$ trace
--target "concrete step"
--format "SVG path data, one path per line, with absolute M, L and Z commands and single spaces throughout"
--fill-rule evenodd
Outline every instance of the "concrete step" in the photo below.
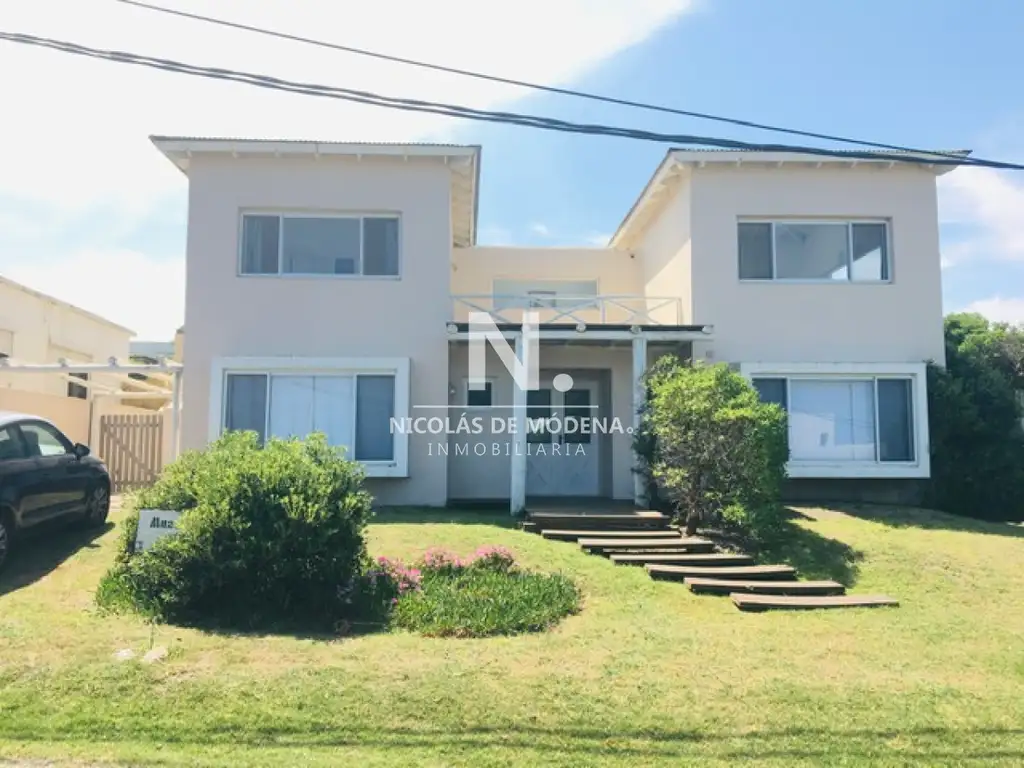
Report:
M 662 530 L 668 528 L 671 519 L 659 513 L 625 514 L 604 514 L 582 515 L 550 513 L 529 513 L 528 521 L 536 523 L 543 529 L 582 530 L 593 529 L 606 530 L 613 529 L 626 531 L 633 530 Z
M 739 566 L 682 566 L 653 563 L 649 563 L 644 566 L 652 578 L 683 580 L 688 577 L 703 577 L 721 579 L 733 579 L 738 581 L 757 580 L 774 580 L 795 579 L 796 571 L 792 567 L 783 565 Z
M 669 537 L 661 538 L 582 538 L 577 541 L 580 547 L 589 552 L 597 554 L 607 554 L 613 552 L 624 553 L 631 551 L 691 552 L 696 551 L 711 551 L 714 547 L 713 542 L 698 538 L 686 538 L 678 534 L 673 538 Z
M 640 530 L 632 531 L 614 530 L 544 529 L 540 532 L 544 538 L 568 541 L 575 541 L 581 538 L 597 538 L 601 539 L 622 538 L 628 535 L 629 539 L 678 539 L 681 535 L 677 529 L 667 528 L 661 530 Z
M 887 596 L 879 595 L 798 596 L 780 596 L 734 593 L 729 596 L 738 609 L 745 611 L 758 611 L 784 609 L 818 609 L 837 608 L 898 606 L 898 601 Z
M 845 587 L 838 582 L 826 580 L 818 581 L 741 581 L 715 578 L 689 577 L 683 581 L 696 594 L 721 594 L 746 593 L 776 595 L 841 595 L 845 593 Z
M 754 561 L 750 556 L 733 554 L 717 553 L 687 553 L 648 553 L 610 554 L 610 558 L 614 563 L 629 565 L 643 565 L 647 563 L 668 564 L 680 566 L 705 566 L 710 567 L 743 566 L 752 565 Z

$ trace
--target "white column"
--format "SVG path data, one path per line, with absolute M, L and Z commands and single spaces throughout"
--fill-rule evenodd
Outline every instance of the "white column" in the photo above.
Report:
M 180 452 L 180 434 L 181 386 L 181 379 L 182 373 L 181 369 L 175 369 L 173 374 L 172 397 L 171 405 L 172 411 L 172 431 L 171 458 L 172 461 L 176 459 Z
M 639 429 L 641 421 L 640 412 L 645 402 L 646 394 L 643 376 L 647 368 L 647 339 L 643 335 L 637 334 L 633 339 L 632 345 L 633 417 L 633 424 L 634 434 Z M 639 508 L 647 505 L 645 476 L 634 471 L 634 502 Z M 635 449 L 632 453 L 634 468 L 638 468 L 640 464 L 640 458 Z
M 521 515 L 526 507 L 527 453 L 528 449 L 527 438 L 527 390 L 519 387 L 513 379 L 513 417 L 516 431 L 512 437 L 510 511 L 512 515 Z M 524 369 L 529 370 L 530 346 L 522 333 L 515 337 L 515 352 Z

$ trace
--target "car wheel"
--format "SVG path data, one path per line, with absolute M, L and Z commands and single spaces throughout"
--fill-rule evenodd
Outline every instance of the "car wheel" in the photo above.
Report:
M 7 561 L 12 548 L 13 530 L 13 526 L 10 516 L 0 509 L 0 570 L 2 570 Z
M 103 483 L 92 488 L 88 494 L 86 506 L 86 523 L 91 527 L 98 527 L 103 525 L 106 521 L 109 513 L 110 503 L 110 499 L 108 487 Z

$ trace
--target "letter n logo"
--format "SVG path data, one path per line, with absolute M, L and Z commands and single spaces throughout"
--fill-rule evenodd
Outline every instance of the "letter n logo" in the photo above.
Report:
M 490 314 L 485 312 L 470 312 L 469 317 L 469 349 L 468 380 L 470 389 L 486 389 L 486 349 L 489 342 L 505 368 L 512 376 L 515 383 L 521 390 L 537 390 L 539 386 L 539 334 L 538 330 L 539 314 L 535 312 L 524 312 L 522 327 L 522 350 L 521 357 L 517 355 L 493 320 Z

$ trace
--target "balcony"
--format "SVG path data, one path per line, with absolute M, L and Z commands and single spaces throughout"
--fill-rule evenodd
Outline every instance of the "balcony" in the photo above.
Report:
M 453 322 L 468 323 L 470 313 L 487 313 L 496 324 L 521 325 L 525 311 L 536 313 L 541 324 L 655 326 L 676 326 L 686 324 L 681 298 L 637 295 L 606 295 L 572 296 L 558 294 L 544 295 L 541 291 L 528 294 L 453 294 Z

